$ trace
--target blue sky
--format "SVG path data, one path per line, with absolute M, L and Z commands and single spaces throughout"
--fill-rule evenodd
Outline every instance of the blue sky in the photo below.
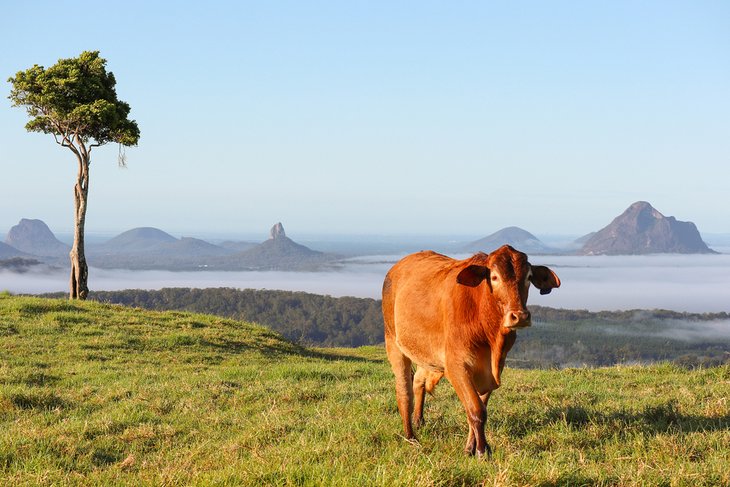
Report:
M 118 96 L 129 103 L 142 132 L 139 146 L 127 150 L 128 168 L 117 168 L 115 145 L 98 149 L 92 161 L 87 230 L 91 234 L 152 225 L 177 235 L 265 234 L 274 223 L 282 220 L 289 234 L 383 234 L 484 235 L 513 224 L 537 234 L 584 234 L 601 228 L 636 200 L 647 200 L 664 214 L 695 222 L 704 233 L 730 233 L 730 3 L 722 1 L 502 2 L 323 2 L 126 2 L 116 4 L 71 1 L 62 10 L 53 2 L 3 4 L 0 20 L 0 74 L 3 80 L 37 63 L 46 66 L 86 50 L 100 50 L 117 79 Z M 0 162 L 2 169 L 0 235 L 23 218 L 43 218 L 56 233 L 71 233 L 75 158 L 48 135 L 26 133 L 24 109 L 10 107 L 7 82 L 0 103 Z

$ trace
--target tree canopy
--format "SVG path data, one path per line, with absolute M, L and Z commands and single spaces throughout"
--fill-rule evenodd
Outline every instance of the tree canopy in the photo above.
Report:
M 100 57 L 98 51 L 86 51 L 76 58 L 62 59 L 47 69 L 40 65 L 36 65 L 9 78 L 12 89 L 9 97 L 15 106 L 24 106 L 31 119 L 25 126 L 28 131 L 53 134 L 59 144 L 71 148 L 73 143 L 80 142 L 90 148 L 112 142 L 127 146 L 137 145 L 140 134 L 136 121 L 128 119 L 130 105 L 118 99 L 115 89 L 116 81 L 114 75 L 106 70 L 106 60 Z

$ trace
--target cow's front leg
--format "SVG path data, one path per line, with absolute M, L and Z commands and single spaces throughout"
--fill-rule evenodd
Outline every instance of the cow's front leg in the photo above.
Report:
M 395 343 L 395 339 L 386 333 L 386 352 L 395 376 L 396 388 L 396 397 L 398 409 L 401 416 L 405 437 L 409 440 L 415 440 L 411 420 L 411 416 L 413 409 L 413 394 L 412 361 L 405 355 L 401 352 Z
M 468 455 L 474 455 L 476 448 L 476 436 L 470 424 L 469 428 L 469 432 L 466 444 L 464 450 Z M 486 393 L 479 396 L 484 406 L 486 412 L 487 405 L 491 392 L 491 391 Z M 485 441 L 487 457 L 491 458 L 492 454 L 492 450 L 489 444 Z M 485 426 L 486 424 L 486 418 L 488 415 L 485 418 Z
M 447 376 L 452 383 L 459 398 L 465 409 L 469 426 L 469 433 L 465 449 L 466 453 L 471 455 L 475 454 L 481 458 L 485 453 L 491 457 L 491 449 L 487 443 L 485 435 L 486 412 L 486 408 L 475 387 L 470 374 L 467 370 L 461 368 L 455 373 L 447 373 Z

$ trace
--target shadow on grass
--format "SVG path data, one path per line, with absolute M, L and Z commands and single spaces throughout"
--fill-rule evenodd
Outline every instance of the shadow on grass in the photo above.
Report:
M 730 430 L 730 415 L 712 417 L 684 414 L 679 411 L 675 401 L 669 401 L 658 405 L 648 406 L 639 411 L 621 410 L 614 412 L 606 413 L 578 405 L 571 405 L 567 407 L 549 409 L 545 412 L 523 412 L 518 415 L 511 415 L 503 419 L 501 426 L 506 428 L 509 434 L 519 437 L 535 432 L 550 424 L 563 423 L 572 428 L 579 429 L 587 427 L 588 425 L 609 426 L 619 431 L 642 431 L 648 433 L 664 433 L 672 431 L 677 431 L 685 433 L 711 431 Z
M 544 481 L 534 484 L 537 487 L 546 487 L 569 486 L 589 486 L 598 484 L 600 479 L 577 472 L 568 472 L 560 475 L 557 479 Z
M 380 364 L 384 363 L 384 360 L 340 354 L 333 352 L 327 352 L 320 350 L 305 350 L 304 355 L 308 357 L 329 361 L 339 361 L 348 362 L 367 363 Z
M 285 341 L 269 342 L 263 340 L 253 341 L 226 340 L 222 342 L 214 342 L 207 340 L 200 340 L 200 345 L 210 348 L 222 353 L 235 354 L 254 351 L 259 353 L 268 358 L 278 358 L 286 356 L 298 356 L 329 361 L 355 362 L 364 363 L 382 363 L 382 360 L 337 353 L 336 351 L 328 352 L 320 350 L 311 350 L 297 344 Z
M 34 392 L 10 394 L 7 399 L 17 408 L 23 410 L 44 410 L 48 411 L 52 410 L 61 409 L 69 407 L 69 403 L 65 400 L 52 392 L 46 391 L 32 391 Z

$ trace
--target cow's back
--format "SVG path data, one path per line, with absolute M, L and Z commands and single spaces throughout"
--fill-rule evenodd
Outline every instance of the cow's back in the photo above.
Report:
M 443 368 L 445 338 L 444 315 L 449 312 L 455 288 L 459 262 L 446 256 L 430 251 L 424 251 L 407 256 L 391 268 L 384 281 L 382 302 L 386 337 L 394 338 L 399 348 L 417 364 L 431 368 L 439 369 Z

